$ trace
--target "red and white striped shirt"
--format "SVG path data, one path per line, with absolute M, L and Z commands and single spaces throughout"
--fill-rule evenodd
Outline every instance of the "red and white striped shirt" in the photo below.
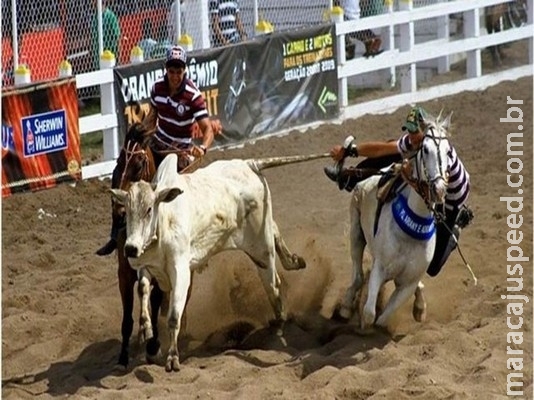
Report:
M 192 142 L 193 126 L 195 122 L 209 117 L 204 97 L 192 81 L 185 76 L 179 89 L 174 95 L 170 96 L 170 93 L 166 75 L 164 77 L 156 81 L 153 86 L 151 92 L 151 104 L 157 109 L 157 129 L 155 135 L 156 139 L 166 145 L 188 145 Z

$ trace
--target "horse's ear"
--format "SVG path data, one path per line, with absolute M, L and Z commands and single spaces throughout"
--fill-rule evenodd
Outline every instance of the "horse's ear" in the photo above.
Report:
M 442 125 L 447 131 L 448 132 L 451 126 L 451 120 L 453 112 L 450 112 L 448 116 L 444 120 Z
M 441 120 L 442 115 L 443 111 L 443 108 L 442 108 L 439 113 L 438 118 L 437 116 L 436 121 L 438 124 Z

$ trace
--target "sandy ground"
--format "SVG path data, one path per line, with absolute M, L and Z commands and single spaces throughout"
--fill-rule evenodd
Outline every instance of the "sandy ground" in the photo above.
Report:
M 524 146 L 523 165 L 525 202 L 522 249 L 532 261 L 532 78 L 499 85 L 482 92 L 468 93 L 423 104 L 433 112 L 455 110 L 453 142 L 472 176 L 471 204 L 477 219 L 461 236 L 461 246 L 480 280 L 475 288 L 457 252 L 453 254 L 438 278 L 425 277 L 428 306 L 428 320 L 420 325 L 411 318 L 411 303 L 401 309 L 389 325 L 388 332 L 362 337 L 330 321 L 331 312 L 349 282 L 348 221 L 349 193 L 339 191 L 322 173 L 323 160 L 265 171 L 272 190 L 275 217 L 289 246 L 308 260 L 305 271 L 282 272 L 286 304 L 293 317 L 285 329 L 286 346 L 266 327 L 272 313 L 252 263 L 240 253 L 225 253 L 214 258 L 208 270 L 196 275 L 188 314 L 187 342 L 181 343 L 182 371 L 168 375 L 160 365 L 147 365 L 136 343 L 137 325 L 131 342 L 135 355 L 127 372 L 115 369 L 120 346 L 121 309 L 115 256 L 100 258 L 93 254 L 107 237 L 109 226 L 109 181 L 83 181 L 75 187 L 67 185 L 37 193 L 16 195 L 2 201 L 2 397 L 8 399 L 32 398 L 147 399 L 498 399 L 506 396 L 506 332 L 506 302 L 499 297 L 506 292 L 507 209 L 498 197 L 517 195 L 506 183 L 506 134 L 515 130 L 517 125 L 500 123 L 498 118 L 506 116 L 506 96 L 524 100 Z M 241 149 L 210 153 L 207 160 L 324 152 L 351 133 L 360 140 L 396 138 L 408 107 L 390 115 L 373 116 L 279 138 L 264 140 Z M 524 310 L 524 343 L 512 346 L 523 351 L 525 398 L 532 398 L 532 310 L 530 302 Z M 524 263 L 522 293 L 532 298 L 532 264 Z M 237 343 L 237 322 L 251 324 L 258 330 Z M 159 319 L 166 340 L 165 320 Z

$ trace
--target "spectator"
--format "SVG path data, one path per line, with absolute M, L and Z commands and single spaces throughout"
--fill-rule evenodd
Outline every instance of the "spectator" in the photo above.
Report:
M 381 48 L 382 41 L 379 36 L 372 31 L 368 29 L 367 30 L 359 31 L 346 35 L 346 42 L 345 46 L 346 52 L 346 59 L 349 60 L 354 58 L 356 45 L 351 41 L 355 39 L 364 43 L 365 49 L 364 57 L 376 56 L 384 51 Z M 344 11 L 344 18 L 346 21 L 351 20 L 359 20 L 362 15 L 367 16 L 371 15 L 366 9 L 363 14 L 361 12 L 359 0 L 334 0 L 333 5 L 342 7 Z M 370 2 L 382 1 L 380 0 L 361 0 L 366 5 Z
M 118 19 L 114 12 L 106 5 L 106 0 L 102 0 L 102 22 L 103 44 L 103 50 L 110 50 L 118 60 L 119 54 L 120 27 Z M 99 41 L 97 7 L 97 0 L 93 0 L 94 12 L 92 26 L 92 32 L 93 42 L 92 47 L 93 63 L 94 69 L 100 69 L 99 62 L 100 58 L 99 49 Z
M 146 17 L 143 22 L 142 38 L 139 43 L 138 46 L 142 49 L 144 58 L 146 60 L 153 58 L 153 50 L 158 43 L 153 37 L 152 29 L 152 25 L 151 21 Z
M 233 1 L 223 0 L 209 0 L 209 9 L 211 21 L 212 35 L 212 43 L 214 47 L 222 46 L 246 40 L 247 36 L 240 17 L 240 12 L 238 0 Z

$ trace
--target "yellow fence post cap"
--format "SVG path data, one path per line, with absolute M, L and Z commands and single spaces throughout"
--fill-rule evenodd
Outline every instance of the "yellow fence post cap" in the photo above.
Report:
M 192 51 L 193 49 L 193 38 L 189 34 L 185 33 L 179 37 L 178 40 L 178 45 L 182 46 L 186 51 Z
M 269 21 L 265 20 L 261 20 L 260 19 L 256 25 L 255 29 L 257 33 L 262 34 L 270 33 L 274 31 L 274 27 L 273 26 Z

